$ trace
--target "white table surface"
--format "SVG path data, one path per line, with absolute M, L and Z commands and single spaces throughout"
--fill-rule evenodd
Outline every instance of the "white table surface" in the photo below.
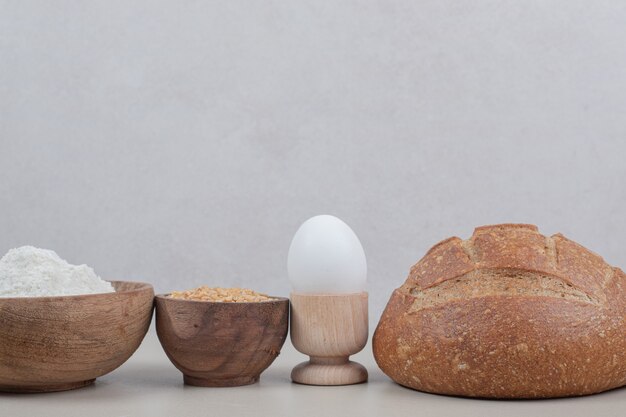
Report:
M 626 416 L 626 389 L 615 390 L 594 396 L 566 399 L 527 401 L 503 401 L 466 399 L 427 394 L 407 389 L 393 383 L 376 366 L 369 345 L 355 358 L 368 368 L 370 375 L 369 383 L 359 385 L 338 387 L 318 387 L 293 384 L 289 378 L 291 368 L 306 358 L 293 348 L 288 339 L 277 361 L 262 374 L 259 384 L 233 388 L 202 388 L 183 386 L 182 376 L 169 361 L 161 349 L 155 333 L 152 328 L 141 346 L 129 361 L 113 372 L 98 379 L 93 386 L 67 392 L 43 394 L 0 394 L 0 416 L 108 416 L 211 416 L 215 415 L 234 416 L 313 416 L 317 417 L 340 416 L 451 416 L 458 417 L 481 416 L 532 416 L 536 415 L 577 417 Z

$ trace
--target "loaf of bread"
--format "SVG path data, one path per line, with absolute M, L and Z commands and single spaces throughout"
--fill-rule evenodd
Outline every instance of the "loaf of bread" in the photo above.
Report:
M 626 313 L 626 276 L 622 271 L 607 264 L 601 257 L 559 234 L 550 237 L 542 236 L 534 225 L 504 224 L 477 228 L 469 241 L 453 237 L 437 244 L 412 268 L 404 285 L 394 291 L 373 336 L 374 356 L 381 369 L 397 383 L 417 390 L 441 394 L 495 398 L 540 398 L 587 395 L 626 385 L 626 327 L 624 321 Z

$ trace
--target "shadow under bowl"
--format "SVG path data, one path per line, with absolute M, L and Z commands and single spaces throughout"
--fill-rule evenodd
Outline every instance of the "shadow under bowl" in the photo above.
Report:
M 47 392 L 68 390 L 90 385 L 97 377 L 107 374 L 121 365 L 136 351 L 148 330 L 152 315 L 154 294 L 152 285 L 146 283 L 122 281 L 110 281 L 116 292 L 109 293 L 69 296 L 0 298 L 0 392 Z
M 288 333 L 289 303 L 288 298 L 276 297 L 269 301 L 257 302 L 229 303 L 172 299 L 167 295 L 157 295 L 155 299 L 156 311 L 156 326 L 158 337 L 165 352 L 170 360 L 184 374 L 184 383 L 188 385 L 208 387 L 229 387 L 247 385 L 258 381 L 262 372 L 272 363 L 279 354 Z

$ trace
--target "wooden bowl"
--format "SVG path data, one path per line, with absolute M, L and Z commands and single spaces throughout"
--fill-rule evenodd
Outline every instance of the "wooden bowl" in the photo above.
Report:
M 158 337 L 165 352 L 171 361 L 184 374 L 184 383 L 188 385 L 211 387 L 228 387 L 252 384 L 258 381 L 261 373 L 272 363 L 279 354 L 288 333 L 289 299 L 277 297 L 270 301 L 237 303 L 227 303 L 173 299 L 166 295 L 157 295 L 155 299 L 156 309 L 156 326 Z
M 148 329 L 152 315 L 154 291 L 150 284 L 136 282 L 111 281 L 116 292 L 110 293 L 69 296 L 41 297 L 0 298 L 0 392 L 42 392 L 61 391 L 83 387 L 94 382 L 95 378 L 107 374 L 125 362 L 139 346 Z

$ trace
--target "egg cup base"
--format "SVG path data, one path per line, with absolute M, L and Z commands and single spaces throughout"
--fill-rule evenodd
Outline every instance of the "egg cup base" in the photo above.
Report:
M 360 364 L 346 359 L 344 363 L 332 364 L 316 363 L 312 357 L 312 360 L 303 362 L 298 365 L 292 370 L 291 377 L 292 381 L 296 383 L 306 385 L 331 386 L 350 385 L 364 383 L 368 381 L 368 373 L 366 368 Z

